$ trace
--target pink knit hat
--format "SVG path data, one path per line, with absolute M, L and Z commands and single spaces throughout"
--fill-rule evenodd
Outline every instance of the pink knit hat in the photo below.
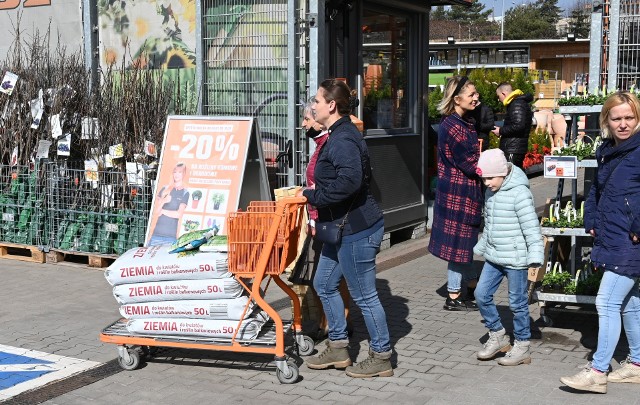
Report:
M 507 176 L 508 172 L 508 165 L 503 151 L 499 149 L 490 149 L 481 153 L 477 166 L 478 168 L 477 173 L 482 177 L 490 177 Z

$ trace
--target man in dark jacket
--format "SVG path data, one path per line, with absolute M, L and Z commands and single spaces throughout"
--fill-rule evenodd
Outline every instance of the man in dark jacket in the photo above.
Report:
M 467 114 L 474 122 L 474 126 L 479 140 L 482 140 L 482 151 L 488 150 L 489 145 L 489 133 L 495 128 L 494 114 L 492 109 L 487 104 L 480 104 L 479 100 L 476 108 Z
M 503 126 L 495 128 L 492 132 L 500 138 L 500 149 L 503 150 L 508 161 L 514 164 L 522 169 L 525 155 L 528 149 L 528 140 L 531 129 L 533 113 L 530 104 L 533 100 L 533 96 L 529 93 L 525 94 L 520 90 L 513 90 L 511 84 L 507 83 L 501 83 L 498 87 L 496 91 L 499 101 L 503 103 L 507 108 Z

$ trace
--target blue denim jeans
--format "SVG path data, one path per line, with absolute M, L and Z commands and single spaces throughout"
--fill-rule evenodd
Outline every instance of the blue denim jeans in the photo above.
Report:
M 521 270 L 512 269 L 486 261 L 484 266 L 477 286 L 475 291 L 476 303 L 488 329 L 494 332 L 503 328 L 494 300 L 494 295 L 500 285 L 502 280 L 506 275 L 508 282 L 509 302 L 509 306 L 513 314 L 514 330 L 514 336 L 516 340 L 523 341 L 527 341 L 531 338 L 530 325 L 530 319 L 527 290 L 527 282 L 528 274 L 527 270 Z
M 347 327 L 343 301 L 339 291 L 339 285 L 343 276 L 346 280 L 352 298 L 361 310 L 369 334 L 371 339 L 370 346 L 374 352 L 386 352 L 390 350 L 390 339 L 385 312 L 379 299 L 376 287 L 376 270 L 375 257 L 379 250 L 384 232 L 384 227 L 369 236 L 353 242 L 343 242 L 339 245 L 324 244 L 314 279 L 314 287 L 322 303 L 329 327 L 329 340 L 348 340 Z
M 462 263 L 448 262 L 447 270 L 448 274 L 447 291 L 453 293 L 461 291 L 463 281 L 467 282 L 478 278 L 477 271 L 474 270 L 473 263 Z
M 640 304 L 639 279 L 617 274 L 610 271 L 605 271 L 599 289 L 596 300 L 596 304 L 599 320 L 598 342 L 596 351 L 593 357 L 592 367 L 605 373 L 608 369 L 621 333 L 621 315 L 629 345 L 631 361 L 640 364 Z

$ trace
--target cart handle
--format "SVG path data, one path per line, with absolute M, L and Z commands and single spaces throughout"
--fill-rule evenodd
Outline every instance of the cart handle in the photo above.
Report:
M 303 204 L 307 202 L 307 198 L 303 196 L 298 197 L 292 196 L 294 197 L 284 197 L 278 200 L 276 204 L 288 205 Z

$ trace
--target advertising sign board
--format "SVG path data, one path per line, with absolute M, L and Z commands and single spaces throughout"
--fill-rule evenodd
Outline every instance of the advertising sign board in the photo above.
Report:
M 257 124 L 253 118 L 232 117 L 169 116 L 166 123 L 164 139 L 146 238 L 147 244 L 173 243 L 180 235 L 191 231 L 217 228 L 219 234 L 225 234 L 225 221 L 227 213 L 238 210 L 240 203 L 247 204 L 249 200 L 269 199 L 269 192 L 267 178 Z

